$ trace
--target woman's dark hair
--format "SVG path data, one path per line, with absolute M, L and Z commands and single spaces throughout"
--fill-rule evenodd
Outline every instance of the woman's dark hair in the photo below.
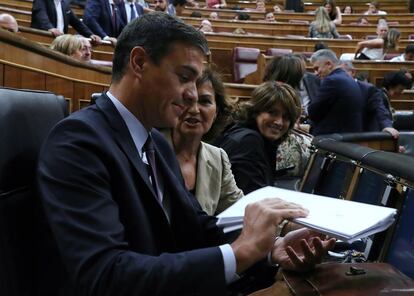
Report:
M 350 5 L 345 5 L 342 11 L 344 13 L 346 8 L 349 7 L 350 7 L 351 11 L 351 15 L 353 12 L 353 7 Z
M 395 71 L 388 73 L 384 76 L 383 83 L 383 87 L 388 90 L 399 85 L 403 85 L 405 89 L 411 89 L 412 85 L 412 80 L 406 75 L 407 71 L 401 70 L 397 71 Z
M 298 93 L 289 85 L 285 83 L 273 81 L 267 81 L 257 87 L 252 93 L 252 98 L 250 100 L 240 107 L 240 111 L 237 115 L 237 121 L 245 122 L 248 124 L 256 124 L 256 118 L 262 113 L 272 111 L 278 103 L 280 104 L 287 112 L 290 123 L 289 130 L 293 128 L 301 112 L 301 104 Z
M 336 18 L 337 14 L 336 4 L 335 0 L 325 0 L 323 4 L 324 7 L 329 4 L 331 7 L 331 12 L 329 14 L 330 19 L 333 20 Z
M 197 80 L 196 84 L 198 88 L 206 82 L 211 82 L 214 92 L 217 109 L 217 115 L 215 120 L 212 126 L 208 132 L 203 136 L 203 141 L 208 142 L 212 142 L 218 135 L 232 120 L 231 115 L 232 111 L 232 107 L 227 97 L 225 92 L 225 88 L 221 78 L 219 74 L 209 68 L 205 68 L 201 76 Z
M 280 81 L 288 84 L 297 90 L 300 89 L 300 83 L 306 70 L 304 60 L 299 56 L 292 54 L 286 54 L 288 55 L 278 56 L 273 58 L 267 66 L 265 70 L 263 81 Z

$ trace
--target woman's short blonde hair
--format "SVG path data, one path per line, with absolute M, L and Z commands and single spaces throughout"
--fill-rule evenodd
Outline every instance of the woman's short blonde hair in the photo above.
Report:
M 76 51 L 81 50 L 82 50 L 83 46 L 82 40 L 76 36 L 74 35 L 69 34 L 65 34 L 60 36 L 59 36 L 53 41 L 51 45 L 51 49 L 58 51 L 64 54 L 69 56 L 73 55 Z

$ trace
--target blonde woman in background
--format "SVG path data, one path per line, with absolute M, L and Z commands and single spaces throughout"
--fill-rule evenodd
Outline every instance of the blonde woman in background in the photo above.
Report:
M 370 40 L 363 41 L 358 43 L 355 54 L 355 59 L 366 60 L 383 60 L 385 55 L 390 51 L 397 49 L 400 38 L 400 32 L 396 29 L 390 29 L 385 36 Z
M 81 39 L 74 35 L 68 34 L 63 34 L 65 35 L 58 36 L 52 43 L 50 47 L 51 49 L 62 53 L 78 60 L 82 60 L 82 55 L 83 43 Z
M 328 38 L 330 39 L 335 38 L 339 38 L 339 35 L 336 29 L 336 28 L 335 24 L 331 21 L 324 7 L 319 7 L 316 11 L 315 17 L 315 21 L 314 21 L 310 24 L 308 36 L 312 38 Z

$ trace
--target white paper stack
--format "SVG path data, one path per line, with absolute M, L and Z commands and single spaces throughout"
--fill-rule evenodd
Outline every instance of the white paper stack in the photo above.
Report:
M 224 232 L 228 232 L 242 228 L 243 219 L 245 207 L 249 204 L 267 198 L 272 198 L 277 197 L 281 199 L 299 204 L 309 210 L 309 215 L 305 218 L 297 218 L 292 221 L 333 237 L 349 242 L 386 230 L 395 221 L 396 209 L 343 200 L 272 187 L 265 187 L 249 194 L 242 198 L 219 215 L 217 225 L 224 228 Z

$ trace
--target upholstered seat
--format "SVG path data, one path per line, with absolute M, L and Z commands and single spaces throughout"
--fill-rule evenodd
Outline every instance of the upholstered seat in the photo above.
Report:
M 281 56 L 294 53 L 292 49 L 276 48 L 269 48 L 268 50 L 267 48 L 266 55 L 269 56 Z
M 0 263 L 0 287 L 1 295 L 15 296 L 30 295 L 53 295 L 45 291 L 53 285 L 53 278 L 45 278 L 37 270 L 47 270 L 53 255 L 49 246 L 53 245 L 51 237 L 44 220 L 35 187 L 35 178 L 38 155 L 41 146 L 49 131 L 56 123 L 67 115 L 67 104 L 64 98 L 48 92 L 0 88 Z M 43 283 L 47 286 L 46 290 L 40 287 Z
M 234 82 L 238 83 L 242 83 L 247 75 L 256 71 L 257 69 L 257 59 L 260 53 L 260 50 L 256 48 L 235 47 L 233 50 L 233 78 Z

